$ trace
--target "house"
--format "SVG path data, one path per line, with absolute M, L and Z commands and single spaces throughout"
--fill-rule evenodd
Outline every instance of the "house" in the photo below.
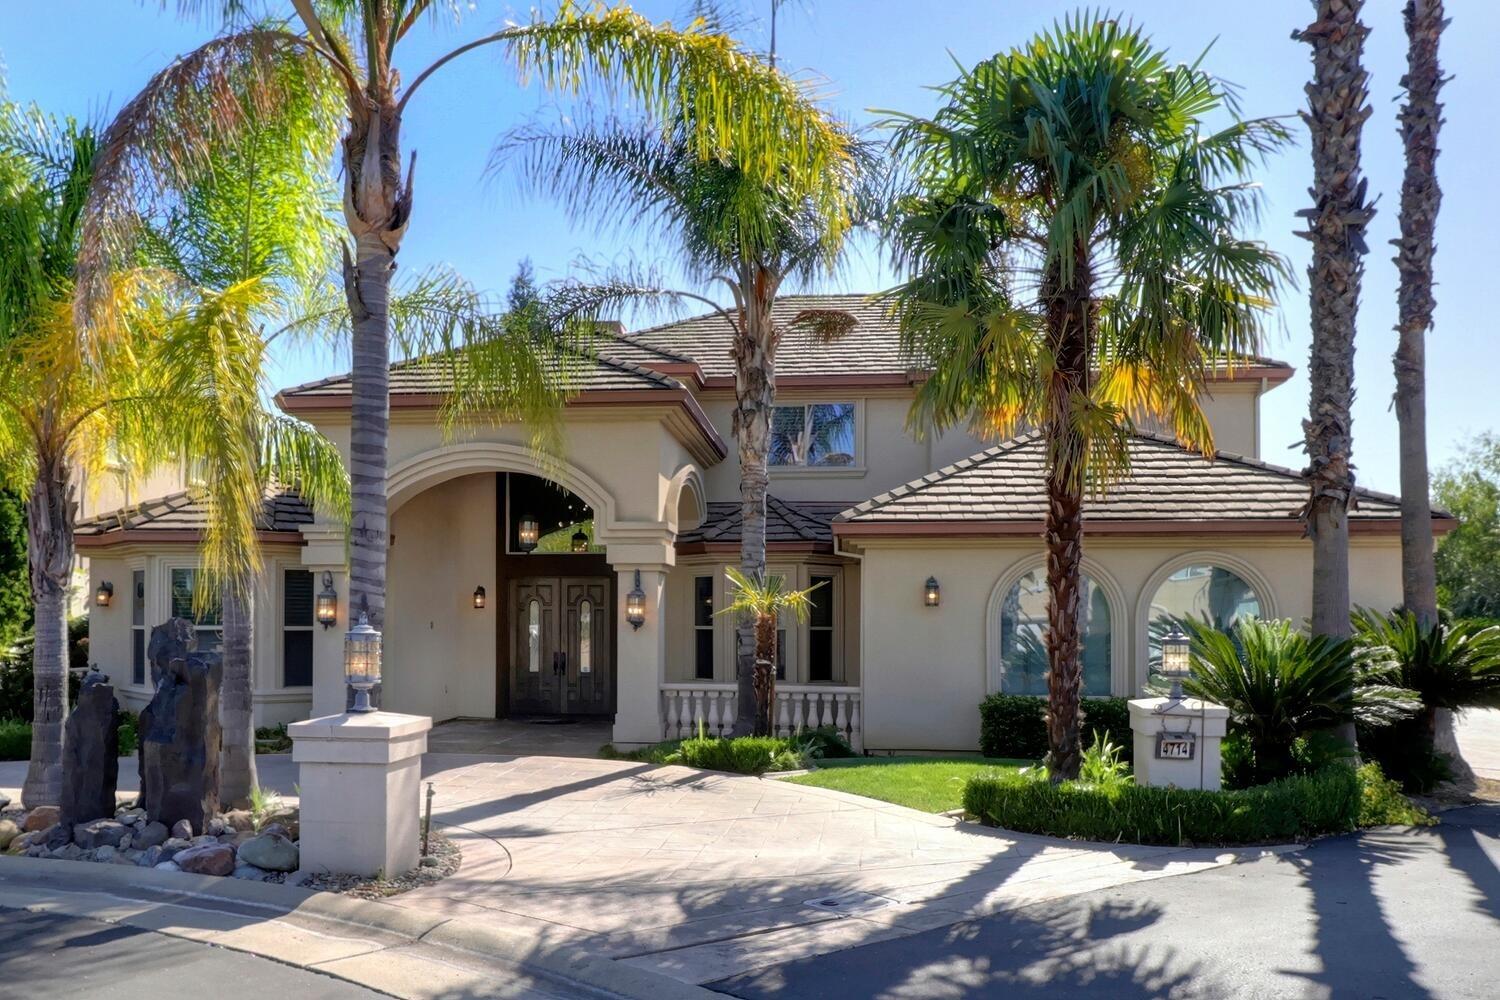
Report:
M 528 449 L 523 428 L 509 426 L 446 437 L 440 422 L 444 367 L 417 361 L 392 366 L 389 453 L 390 539 L 383 704 L 438 719 L 524 715 L 611 717 L 616 744 L 641 744 L 727 723 L 733 717 L 734 623 L 717 613 L 727 601 L 724 567 L 737 563 L 741 529 L 737 461 L 729 430 L 734 388 L 728 325 L 712 314 L 627 335 L 612 331 L 580 365 L 565 416 L 566 450 L 544 467 Z M 869 750 L 973 750 L 978 744 L 978 703 L 989 691 L 1044 692 L 1043 446 L 1033 435 L 996 443 L 960 430 L 913 436 L 906 427 L 919 372 L 910 365 L 883 310 L 859 296 L 787 296 L 776 306 L 785 320 L 808 310 L 847 309 L 858 322 L 831 343 L 794 331 L 780 347 L 768 524 L 768 568 L 799 587 L 818 585 L 808 621 L 782 623 L 777 713 L 783 727 L 833 723 Z M 1246 614 L 1304 619 L 1310 612 L 1311 551 L 1298 518 L 1306 488 L 1296 473 L 1260 461 L 1259 399 L 1292 376 L 1284 363 L 1256 358 L 1217 372 L 1203 401 L 1221 452 L 1212 463 L 1156 435 L 1136 438 L 1132 476 L 1087 506 L 1086 694 L 1135 694 L 1148 677 L 1154 623 L 1168 615 L 1207 614 L 1224 623 Z M 342 529 L 317 520 L 290 489 L 268 492 L 260 538 L 267 561 L 256 599 L 254 702 L 259 725 L 343 710 L 342 639 L 349 620 Z M 88 520 L 77 531 L 95 589 L 110 582 L 114 600 L 92 609 L 92 657 L 121 684 L 124 702 L 136 709 L 149 697 L 145 647 L 148 628 L 174 614 L 188 616 L 203 507 L 182 491 Z M 1400 601 L 1399 509 L 1396 498 L 1363 491 L 1351 519 L 1351 576 L 1355 603 L 1386 608 Z M 276 402 L 348 450 L 350 379 L 343 375 L 283 390 Z M 624 619 L 628 594 L 644 593 L 645 620 L 635 628 Z M 313 610 L 325 592 L 337 601 L 337 619 L 325 628 Z M 203 643 L 215 642 L 215 622 L 202 621 Z

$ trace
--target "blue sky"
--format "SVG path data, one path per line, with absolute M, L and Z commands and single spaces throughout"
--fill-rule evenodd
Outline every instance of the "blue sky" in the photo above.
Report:
M 553 204 L 520 197 L 513 183 L 482 178 L 495 136 L 532 116 L 558 112 L 545 93 L 519 88 L 498 51 L 480 50 L 454 62 L 426 85 L 407 113 L 404 139 L 420 153 L 415 215 L 399 262 L 405 270 L 449 263 L 484 288 L 503 291 L 519 260 L 530 257 L 542 279 L 564 276 L 581 259 L 654 261 L 657 252 L 640 237 L 604 237 L 571 224 Z M 1496 149 L 1491 104 L 1500 87 L 1500 62 L 1492 56 L 1500 35 L 1500 5 L 1487 0 L 1448 0 L 1454 23 L 1444 40 L 1443 65 L 1455 77 L 1445 90 L 1446 119 L 1439 170 L 1445 197 L 1439 225 L 1437 328 L 1429 339 L 1429 435 L 1435 466 L 1449 460 L 1468 434 L 1500 427 L 1500 391 L 1493 385 L 1500 358 L 1492 332 L 1496 212 L 1490 177 Z M 815 75 L 830 105 L 857 123 L 875 120 L 871 108 L 928 112 L 935 102 L 927 88 L 954 76 L 953 58 L 966 65 L 1022 42 L 1075 6 L 1039 0 L 791 0 L 782 14 L 779 44 L 783 66 Z M 213 25 L 177 18 L 155 0 L 5 0 L 0 45 L 10 97 L 78 116 L 114 112 L 158 69 L 211 35 Z M 1399 0 L 1368 0 L 1364 19 L 1372 28 L 1366 56 L 1374 114 L 1365 127 L 1365 171 L 1379 211 L 1372 226 L 1358 342 L 1355 457 L 1361 484 L 1393 492 L 1397 488 L 1396 422 L 1389 408 L 1397 278 L 1388 241 L 1395 234 L 1402 162 L 1395 117 L 1405 49 Z M 1290 40 L 1291 29 L 1307 24 L 1313 6 L 1306 0 L 1134 0 L 1113 10 L 1142 24 L 1177 58 L 1191 60 L 1212 44 L 1205 66 L 1240 87 L 1246 115 L 1293 114 L 1302 104 L 1309 48 Z M 1268 353 L 1298 365 L 1298 376 L 1263 400 L 1263 458 L 1300 468 L 1301 421 L 1307 409 L 1307 242 L 1294 236 L 1296 210 L 1307 205 L 1311 170 L 1304 141 L 1268 164 L 1261 175 L 1268 201 L 1261 237 L 1292 257 L 1300 285 L 1286 290 Z M 477 0 L 461 25 L 425 29 L 402 55 L 408 80 L 434 56 L 528 7 Z M 817 286 L 821 290 L 869 291 L 891 283 L 877 246 L 861 245 L 842 274 Z M 281 358 L 274 379 L 282 386 L 326 374 L 344 360 L 305 353 Z M 654 17 L 681 16 L 683 0 L 641 0 L 635 7 Z M 771 0 L 739 0 L 747 16 L 765 15 Z M 764 48 L 764 26 L 750 25 L 745 36 Z

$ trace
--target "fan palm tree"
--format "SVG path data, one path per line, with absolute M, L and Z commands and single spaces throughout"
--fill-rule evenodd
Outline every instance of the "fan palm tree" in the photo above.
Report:
M 115 326 L 109 339 L 88 352 L 75 324 L 72 305 L 84 203 L 99 147 L 95 131 L 11 105 L 0 107 L 0 478 L 25 495 L 30 576 L 36 623 L 33 743 L 22 799 L 28 807 L 59 802 L 67 695 L 66 609 L 75 554 L 76 472 L 100 472 L 109 456 L 119 456 L 127 468 L 147 472 L 156 464 L 217 452 L 234 456 L 212 491 L 209 565 L 252 547 L 260 505 L 255 462 L 244 460 L 247 421 L 254 422 L 256 441 L 267 462 L 299 477 L 306 454 L 320 446 L 298 428 L 277 427 L 258 412 L 256 397 L 240 374 L 254 364 L 254 353 L 224 334 L 224 323 L 181 323 L 181 301 L 171 280 L 137 270 L 113 275 L 108 289 Z
M 734 567 L 726 567 L 726 574 L 734 590 L 731 601 L 720 613 L 747 618 L 751 621 L 755 639 L 752 681 L 753 697 L 748 703 L 754 705 L 753 736 L 774 736 L 775 684 L 779 619 L 783 614 L 790 613 L 800 622 L 805 621 L 811 608 L 810 594 L 822 584 L 802 590 L 787 590 L 780 576 L 747 576 Z
M 734 303 L 725 309 L 700 292 L 670 289 L 645 277 L 617 273 L 596 284 L 577 284 L 554 293 L 563 315 L 596 317 L 633 299 L 691 301 L 710 307 L 731 331 L 736 375 L 732 430 L 738 452 L 742 527 L 739 571 L 748 579 L 764 578 L 766 566 L 766 514 L 778 345 L 795 329 L 823 338 L 836 337 L 853 325 L 853 316 L 841 310 L 804 310 L 786 319 L 774 314 L 778 294 L 787 280 L 808 280 L 837 268 L 848 231 L 859 217 L 871 171 L 869 151 L 831 117 L 824 117 L 822 142 L 834 153 L 815 184 L 834 193 L 819 198 L 790 172 L 769 183 L 731 157 L 701 158 L 688 141 L 694 129 L 684 124 L 665 130 L 649 122 L 584 124 L 558 130 L 530 127 L 513 131 L 507 145 L 529 187 L 556 195 L 575 219 L 637 231 L 643 223 L 666 229 L 689 276 L 724 285 Z M 747 616 L 737 629 L 736 675 L 739 686 L 735 731 L 743 735 L 767 709 L 753 698 L 752 676 L 756 663 L 754 624 Z M 696 101 L 690 99 L 678 110 L 677 121 L 691 119 Z
M 1434 539 L 1432 528 L 1426 432 L 1425 379 L 1425 336 L 1434 319 L 1433 260 L 1435 253 L 1435 225 L 1442 197 L 1435 170 L 1443 108 L 1437 97 L 1444 81 L 1438 58 L 1439 42 L 1447 23 L 1442 0 L 1408 0 L 1403 15 L 1408 42 L 1408 68 L 1402 82 L 1408 96 L 1400 114 L 1406 165 L 1402 187 L 1396 262 L 1400 278 L 1398 344 L 1393 360 L 1396 380 L 1395 405 L 1399 427 L 1401 498 L 1403 604 L 1424 628 L 1438 625 Z
M 1273 119 L 1240 120 L 1226 86 L 1196 65 L 1172 64 L 1139 28 L 1079 14 L 1017 49 L 987 59 L 937 90 L 944 104 L 932 117 L 893 116 L 893 149 L 904 174 L 889 225 L 893 257 L 910 276 L 886 295 L 901 325 L 904 346 L 932 370 L 918 391 L 908 422 L 918 434 L 966 421 L 982 436 L 1007 436 L 1034 426 L 1046 437 L 1049 769 L 1055 781 L 1076 776 L 1080 760 L 1082 546 L 1085 497 L 1129 471 L 1128 439 L 1136 427 L 1166 429 L 1186 445 L 1213 455 L 1212 433 L 1198 401 L 1209 371 L 1255 350 L 1287 265 L 1279 255 L 1240 234 L 1258 204 L 1247 174 L 1261 157 L 1286 142 L 1286 129 Z M 1230 123 L 1214 131 L 1205 124 L 1209 116 L 1227 116 Z
M 1354 338 L 1366 243 L 1364 233 L 1374 211 L 1365 202 L 1366 185 L 1360 166 L 1362 124 L 1372 111 L 1367 104 L 1367 76 L 1361 61 L 1366 28 L 1358 19 L 1364 0 L 1315 0 L 1315 22 L 1293 35 L 1313 47 L 1313 78 L 1307 89 L 1308 109 L 1301 114 L 1311 133 L 1314 206 L 1297 213 L 1308 220 L 1306 236 L 1314 244 L 1308 272 L 1311 295 L 1310 414 L 1304 425 L 1310 495 L 1303 515 L 1313 549 L 1312 632 L 1343 638 L 1350 634 L 1350 597 L 1348 555 L 1348 513 L 1354 499 L 1354 472 L 1351 460 Z
M 392 271 L 414 208 L 413 167 L 402 143 L 403 118 L 412 99 L 434 73 L 461 55 L 486 46 L 502 46 L 524 80 L 534 78 L 558 90 L 577 92 L 587 85 L 623 96 L 663 118 L 688 94 L 694 105 L 684 140 L 700 159 L 730 154 L 743 169 L 766 182 L 784 176 L 817 179 L 834 154 L 821 115 L 797 86 L 698 21 L 685 29 L 653 24 L 624 6 L 587 6 L 561 0 L 552 16 L 506 27 L 461 44 L 410 76 L 398 71 L 398 55 L 414 28 L 445 13 L 458 17 L 462 6 L 452 0 L 265 0 L 178 0 L 183 12 L 221 15 L 227 31 L 159 72 L 121 112 L 107 131 L 84 225 L 83 279 L 76 308 L 95 336 L 111 327 L 100 311 L 109 272 L 131 257 L 138 205 L 158 191 L 178 191 L 209 168 L 214 150 L 233 140 L 281 102 L 287 79 L 300 74 L 313 87 L 336 94 L 348 121 L 340 152 L 346 237 L 343 277 L 352 329 L 350 599 L 379 628 L 383 623 L 388 528 L 386 493 Z M 827 210 L 837 189 L 807 182 L 812 199 Z M 251 14 L 280 15 L 281 20 L 248 23 Z

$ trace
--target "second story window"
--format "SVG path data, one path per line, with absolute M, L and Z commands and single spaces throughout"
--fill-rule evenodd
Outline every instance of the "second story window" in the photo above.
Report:
M 773 466 L 830 467 L 851 466 L 855 464 L 855 404 L 850 402 L 774 406 L 771 422 L 771 439 L 769 465 Z

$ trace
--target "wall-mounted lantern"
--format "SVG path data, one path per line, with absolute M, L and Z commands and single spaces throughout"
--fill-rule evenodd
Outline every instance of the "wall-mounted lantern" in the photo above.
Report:
M 369 624 L 367 614 L 361 611 L 358 624 L 347 632 L 345 640 L 345 664 L 346 682 L 355 692 L 355 700 L 349 711 L 361 713 L 375 711 L 369 700 L 369 692 L 381 679 L 382 657 L 382 634 Z
M 540 523 L 537 517 L 531 514 L 525 514 L 520 519 L 518 525 L 518 546 L 522 552 L 531 552 L 537 547 L 540 536 Z
M 938 580 L 933 576 L 929 576 L 924 585 L 924 605 L 927 607 L 937 607 L 940 603 L 940 586 Z
M 1190 649 L 1190 640 L 1178 625 L 1174 624 L 1170 632 L 1165 635 L 1161 642 L 1161 661 L 1160 674 L 1172 681 L 1169 696 L 1172 700 L 1181 701 L 1184 697 L 1182 685 L 1183 680 L 1191 676 L 1189 653 Z
M 324 570 L 322 577 L 323 588 L 316 598 L 316 619 L 325 630 L 335 624 L 337 620 L 337 594 L 333 587 L 332 572 Z
M 475 588 L 472 600 L 474 609 L 483 609 L 486 605 L 486 589 L 481 585 Z
M 586 553 L 589 548 L 589 537 L 587 533 L 580 528 L 571 537 L 571 551 L 574 553 Z
M 95 597 L 96 605 L 100 607 L 108 607 L 111 605 L 114 589 L 112 582 L 104 581 L 97 588 Z
M 645 622 L 645 596 L 642 586 L 640 570 L 636 569 L 634 577 L 634 587 L 626 596 L 625 618 L 634 630 L 639 630 Z

